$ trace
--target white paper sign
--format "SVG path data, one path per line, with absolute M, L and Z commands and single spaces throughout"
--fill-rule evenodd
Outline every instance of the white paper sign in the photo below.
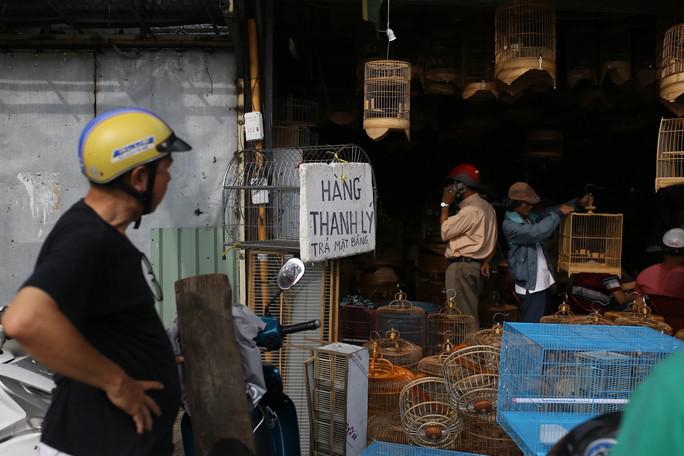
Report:
M 299 166 L 300 180 L 300 249 L 301 259 L 306 262 L 314 262 L 334 258 L 346 257 L 375 249 L 375 230 L 376 220 L 372 182 L 372 169 L 369 163 L 304 163 Z

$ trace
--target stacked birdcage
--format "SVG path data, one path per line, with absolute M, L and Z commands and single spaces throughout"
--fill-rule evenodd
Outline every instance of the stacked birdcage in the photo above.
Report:
M 312 101 L 292 98 L 276 100 L 274 107 L 272 133 L 274 147 L 285 147 L 314 146 L 318 144 L 318 135 L 314 128 L 317 124 L 318 120 L 318 104 Z
M 467 336 L 463 342 L 468 346 L 472 346 L 485 345 L 500 348 L 503 331 L 503 325 L 499 322 L 495 322 L 491 328 L 478 331 Z
M 370 341 L 363 345 L 372 352 L 380 351 L 381 357 L 390 362 L 393 366 L 403 367 L 413 371 L 422 357 L 422 349 L 417 345 L 401 338 L 401 334 L 396 329 L 392 328 L 385 335 L 385 337 L 381 337 L 377 331 L 372 334 Z
M 411 75 L 411 64 L 407 62 L 394 60 L 377 60 L 366 62 L 364 74 L 364 108 L 363 127 L 369 137 L 375 140 L 381 139 L 391 130 L 403 130 L 408 138 L 410 137 L 410 97 Z
M 600 313 L 599 309 L 601 305 L 600 303 L 596 303 L 596 309 L 590 313 L 586 315 L 577 315 L 569 317 L 567 321 L 568 324 L 589 325 L 603 325 L 614 326 L 616 323 L 609 319 L 605 317 Z
M 684 346 L 682 342 L 642 327 L 505 323 L 501 355 L 499 389 L 497 404 L 497 420 L 525 454 L 546 454 L 559 439 L 578 424 L 596 415 L 622 409 L 627 402 L 632 391 L 658 362 Z
M 457 345 L 463 343 L 467 335 L 475 332 L 477 328 L 475 318 L 471 315 L 464 314 L 456 305 L 454 290 L 447 290 L 448 298 L 447 304 L 438 311 L 427 316 L 427 340 L 424 351 L 426 355 L 439 354 L 442 350 L 445 336 L 449 335 L 451 342 Z
M 402 391 L 400 397 L 400 411 L 403 428 L 412 443 L 421 446 L 436 448 L 451 448 L 462 430 L 462 421 L 456 408 L 451 401 L 446 381 L 442 378 L 434 377 L 424 377 L 409 383 Z
M 558 310 L 555 314 L 551 315 L 546 315 L 540 318 L 540 323 L 563 324 L 570 323 L 571 319 L 575 316 L 567 302 L 568 297 L 566 293 L 563 300 L 559 306 Z
M 555 88 L 556 74 L 556 50 L 555 17 L 554 7 L 550 0 L 511 0 L 497 6 L 495 16 L 495 48 L 496 78 L 509 86 L 519 78 L 531 72 L 537 72 L 541 76 L 545 76 Z
M 421 308 L 414 305 L 406 299 L 407 295 L 400 291 L 395 295 L 395 299 L 387 305 L 378 308 L 377 313 L 377 329 L 380 334 L 384 334 L 393 329 L 398 331 L 403 339 L 418 345 L 422 350 L 425 346 L 425 334 L 426 322 L 425 311 Z
M 440 353 L 422 358 L 417 367 L 418 372 L 427 375 L 425 376 L 439 377 L 444 375 L 444 362 L 449 355 L 454 352 L 465 347 L 465 344 L 455 345 L 454 346 L 453 335 L 448 332 L 444 334 L 444 339 Z
M 675 185 L 684 184 L 684 119 L 666 119 L 662 118 L 660 125 L 657 149 L 655 187 L 656 191 L 669 186 Z
M 403 388 L 409 383 L 415 379 L 415 374 L 406 368 L 394 365 L 388 360 L 383 358 L 378 344 L 374 344 L 370 351 L 370 355 L 368 371 L 368 410 L 369 416 L 387 414 L 399 416 L 399 396 Z
M 464 426 L 460 437 L 456 444 L 457 450 L 492 456 L 520 456 L 520 451 L 513 441 L 499 425 L 494 422 L 483 420 L 466 415 L 463 419 Z
M 654 316 L 651 312 L 651 308 L 645 304 L 636 307 L 637 310 L 630 315 L 626 316 L 620 316 L 614 320 L 614 325 L 625 326 L 642 326 L 650 328 L 667 335 L 672 335 L 673 333 L 672 327 L 664 322 L 663 316 Z
M 399 414 L 397 413 L 392 413 L 388 414 L 384 414 L 369 416 L 368 425 L 368 439 L 369 443 L 373 441 L 388 442 L 398 444 L 410 444 L 409 438 L 404 432 Z
M 623 214 L 594 213 L 593 200 L 587 205 L 588 213 L 573 212 L 561 223 L 558 269 L 564 270 L 570 275 L 577 273 L 602 273 L 621 276 L 622 231 L 623 223 Z

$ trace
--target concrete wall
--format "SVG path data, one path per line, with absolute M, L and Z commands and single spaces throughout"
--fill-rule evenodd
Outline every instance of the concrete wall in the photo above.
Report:
M 80 130 L 95 114 L 123 106 L 137 106 L 150 109 L 161 115 L 179 135 L 194 147 L 192 152 L 175 156 L 172 171 L 173 179 L 165 200 L 155 213 L 144 218 L 139 231 L 129 230 L 129 236 L 138 247 L 149 253 L 151 228 L 220 226 L 222 222 L 221 207 L 221 184 L 224 171 L 236 148 L 235 62 L 230 52 L 216 52 L 163 50 L 129 54 L 111 52 L 57 52 L 0 54 L 0 305 L 8 302 L 31 271 L 41 245 L 57 218 L 86 192 L 88 183 L 80 173 L 76 152 Z

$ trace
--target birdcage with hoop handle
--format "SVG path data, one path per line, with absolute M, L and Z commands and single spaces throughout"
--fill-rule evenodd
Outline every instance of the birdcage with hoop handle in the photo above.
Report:
M 422 357 L 422 349 L 417 345 L 403 339 L 400 332 L 392 327 L 382 338 L 376 330 L 371 335 L 371 340 L 364 345 L 372 353 L 379 351 L 381 357 L 388 361 L 394 366 L 403 367 L 413 371 Z
M 600 311 L 603 305 L 599 302 L 593 302 L 592 306 L 594 310 L 590 313 L 586 315 L 579 315 L 571 316 L 567 319 L 566 323 L 570 324 L 589 325 L 604 325 L 613 326 L 616 324 L 611 320 L 602 315 Z
M 377 441 L 408 445 L 410 442 L 408 437 L 404 432 L 399 413 L 391 413 L 389 414 L 384 414 L 369 416 L 368 423 L 368 437 L 369 443 L 373 441 Z M 397 401 L 398 404 L 398 396 Z
M 475 319 L 472 315 L 466 315 L 457 307 L 455 299 L 455 291 L 451 290 L 447 290 L 447 304 L 437 312 L 428 315 L 426 328 L 427 338 L 425 349 L 427 355 L 437 354 L 442 351 L 445 335 L 450 335 L 451 342 L 457 345 L 462 343 L 467 335 L 476 331 L 477 327 Z
M 576 315 L 570 310 L 570 306 L 567 301 L 568 297 L 567 293 L 563 293 L 563 299 L 556 313 L 552 315 L 546 315 L 540 318 L 540 323 L 564 324 L 569 323 L 571 318 Z
M 578 424 L 596 415 L 622 409 L 629 399 L 631 393 L 657 363 L 684 346 L 681 341 L 642 327 L 516 323 L 505 323 L 502 343 L 497 410 L 497 420 L 525 454 L 544 455 L 566 433 Z
M 680 118 L 670 119 L 661 118 L 657 147 L 655 189 L 657 191 L 668 186 L 684 184 L 684 119 Z
M 502 314 L 498 313 L 494 315 L 495 322 L 491 328 L 478 331 L 467 336 L 463 342 L 468 346 L 488 345 L 495 348 L 499 348 L 501 344 L 501 340 L 503 332 L 503 326 L 502 321 L 497 321 L 497 319 L 502 319 Z
M 457 410 L 451 402 L 445 380 L 437 377 L 425 377 L 412 382 L 403 389 L 400 396 L 400 413 L 404 430 L 413 444 L 435 448 L 451 448 L 462 430 L 462 422 Z
M 614 321 L 614 325 L 625 326 L 642 326 L 650 328 L 662 333 L 670 336 L 673 335 L 672 327 L 660 319 L 658 318 L 654 318 L 650 307 L 644 303 L 643 305 L 637 307 L 637 311 L 630 316 L 617 317 Z
M 627 310 L 623 311 L 606 311 L 603 316 L 613 321 L 618 318 L 629 317 L 637 317 L 640 315 L 647 314 L 649 318 L 661 322 L 665 322 L 665 318 L 661 315 L 652 314 L 650 307 L 647 310 L 642 308 L 647 305 L 642 296 L 637 292 L 633 292 L 629 295 L 634 297 L 633 301 L 627 306 Z
M 466 378 L 477 375 L 486 376 L 481 379 L 491 379 L 498 374 L 500 354 L 498 349 L 487 345 L 480 345 L 466 347 L 460 350 L 453 352 L 446 357 L 443 364 L 443 376 L 447 384 L 452 400 L 455 404 L 463 389 L 454 389 L 456 385 Z
M 243 248 L 257 248 L 298 251 L 299 247 L 299 198 L 300 188 L 299 165 L 303 163 L 333 163 L 338 162 L 371 163 L 363 148 L 353 144 L 265 149 L 264 150 L 248 149 L 237 152 L 225 171 L 223 180 L 224 244 L 229 245 L 238 245 Z M 376 189 L 375 178 L 373 174 L 374 201 L 376 201 Z
M 495 422 L 496 418 L 496 410 L 498 387 L 498 374 L 474 374 L 462 378 L 454 382 L 447 379 L 450 396 L 453 402 L 461 414 L 476 418 L 483 421 L 491 422 Z
M 558 270 L 564 270 L 570 275 L 577 273 L 602 273 L 620 276 L 622 271 L 621 266 L 623 219 L 623 214 L 593 213 L 594 207 L 590 205 L 586 213 L 574 212 L 565 217 L 560 230 L 560 240 L 558 264 Z
M 454 352 L 465 347 L 464 344 L 455 345 L 453 341 L 453 335 L 447 331 L 444 335 L 444 339 L 440 353 L 422 358 L 418 365 L 417 372 L 430 376 L 439 377 L 443 376 L 444 362 L 449 355 Z
M 395 299 L 388 304 L 377 309 L 377 330 L 382 334 L 386 333 L 394 328 L 400 333 L 402 338 L 417 345 L 423 349 L 425 346 L 425 338 L 426 320 L 425 311 L 421 308 L 408 301 L 406 293 L 400 291 L 394 295 Z
M 368 373 L 368 410 L 369 416 L 380 414 L 392 413 L 398 416 L 399 412 L 399 396 L 403 388 L 409 383 L 415 379 L 415 374 L 406 368 L 394 365 L 386 359 L 382 358 L 380 351 L 379 344 L 374 344 L 370 350 Z
M 410 139 L 410 97 L 411 75 L 411 63 L 395 60 L 374 60 L 365 63 L 364 74 L 364 108 L 363 127 L 369 137 L 375 140 L 381 139 L 391 130 L 402 130 Z
M 529 72 L 534 71 L 544 72 L 548 74 L 554 87 L 556 79 L 556 47 L 555 14 L 553 5 L 550 0 L 510 0 L 496 7 L 495 18 L 495 66 L 496 78 L 509 86 L 522 76 Z

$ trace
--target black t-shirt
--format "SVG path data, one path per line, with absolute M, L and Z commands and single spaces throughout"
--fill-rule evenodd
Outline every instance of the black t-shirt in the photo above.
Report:
M 74 456 L 109 455 L 169 455 L 173 454 L 172 427 L 177 415 L 180 399 L 180 387 L 172 347 L 154 305 L 154 299 L 142 271 L 141 254 L 128 239 L 103 220 L 82 199 L 63 214 L 47 238 L 40 252 L 34 272 L 24 285 L 36 287 L 48 293 L 93 347 L 117 364 L 132 378 L 140 380 L 155 380 L 164 383 L 164 390 L 148 392 L 161 408 L 162 416 L 154 419 L 153 429 L 138 436 L 131 417 L 110 402 L 103 391 L 65 377 L 57 376 L 52 402 L 43 425 L 42 441 L 49 446 Z

